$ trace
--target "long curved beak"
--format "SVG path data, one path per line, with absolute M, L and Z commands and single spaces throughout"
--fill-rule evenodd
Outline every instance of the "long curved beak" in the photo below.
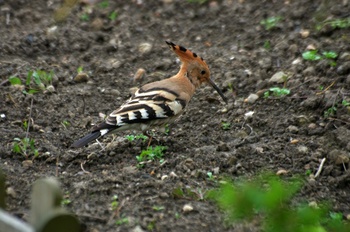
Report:
M 225 102 L 227 105 L 228 100 L 227 99 L 217 85 L 209 78 L 208 83 L 215 89 Z

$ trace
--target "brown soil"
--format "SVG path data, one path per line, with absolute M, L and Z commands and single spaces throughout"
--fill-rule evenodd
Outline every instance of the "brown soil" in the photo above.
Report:
M 223 215 L 214 203 L 200 199 L 205 192 L 218 186 L 216 181 L 208 179 L 207 172 L 213 172 L 216 179 L 224 176 L 234 179 L 253 175 L 265 170 L 276 172 L 283 169 L 290 175 L 300 174 L 305 177 L 305 186 L 297 198 L 301 201 L 332 202 L 332 211 L 350 214 L 349 129 L 350 120 L 349 107 L 341 104 L 343 100 L 350 102 L 350 28 L 336 29 L 326 25 L 319 31 L 314 28 L 325 19 L 349 17 L 349 2 L 313 1 L 210 1 L 200 4 L 189 1 L 110 1 L 106 9 L 97 4 L 90 7 L 89 18 L 84 20 L 86 6 L 82 3 L 70 6 L 70 1 L 62 8 L 63 1 L 31 1 L 0 1 L 0 76 L 1 80 L 0 119 L 0 164 L 7 176 L 7 188 L 13 190 L 7 200 L 8 212 L 26 220 L 29 212 L 31 187 L 34 181 L 43 176 L 56 176 L 62 184 L 62 188 L 71 201 L 67 207 L 79 217 L 85 231 L 130 231 L 138 229 L 160 231 L 251 231 L 260 229 L 251 224 L 225 227 Z M 125 136 L 133 132 L 121 132 L 114 139 L 110 136 L 100 140 L 105 150 L 96 144 L 80 149 L 71 149 L 69 145 L 88 132 L 91 125 L 100 121 L 99 113 L 108 114 L 130 97 L 130 88 L 137 86 L 132 80 L 139 67 L 146 70 L 142 84 L 176 74 L 179 65 L 164 41 L 169 40 L 190 49 L 205 58 L 211 69 L 212 77 L 230 100 L 226 106 L 215 91 L 208 87 L 199 89 L 181 119 L 172 126 L 169 136 L 158 133 L 152 145 L 168 146 L 162 165 L 158 161 L 146 163 L 143 168 L 137 168 L 136 156 L 146 147 L 145 143 L 127 140 Z M 54 70 L 53 86 L 56 92 L 27 95 L 7 81 L 10 76 L 18 76 L 24 81 L 29 70 Z M 30 111 L 33 124 L 30 128 L 29 137 L 34 139 L 40 155 L 31 163 L 25 162 L 25 157 L 12 151 L 14 138 L 24 138 L 23 121 L 29 119 Z M 263 93 L 266 88 L 284 85 L 268 82 L 272 75 L 280 71 L 287 73 L 290 77 L 285 86 L 292 92 L 284 97 L 260 98 L 251 104 L 243 100 L 253 93 Z M 337 51 L 336 66 L 331 66 L 329 60 L 305 61 L 301 55 L 310 44 L 320 51 Z M 266 30 L 259 22 L 273 16 L 283 16 L 282 20 L 271 30 Z M 305 171 L 317 172 L 321 158 L 327 158 L 322 173 L 315 181 L 308 180 Z M 175 188 L 190 189 L 199 197 L 174 198 L 173 192 Z M 74 80 L 79 66 L 89 75 L 89 79 L 78 82 Z M 118 195 L 119 210 L 111 210 L 111 204 L 113 195 Z M 190 204 L 194 209 L 189 212 L 183 212 L 184 204 Z M 325 116 L 324 112 L 334 106 L 334 115 Z M 222 122 L 231 123 L 231 129 L 222 130 Z M 107 18 L 113 10 L 118 14 L 115 20 Z M 128 222 L 117 226 L 116 221 L 127 217 Z M 303 39 L 302 30 L 309 30 L 310 34 Z M 254 111 L 253 117 L 245 118 L 245 113 Z M 150 51 L 143 44 L 151 45 Z

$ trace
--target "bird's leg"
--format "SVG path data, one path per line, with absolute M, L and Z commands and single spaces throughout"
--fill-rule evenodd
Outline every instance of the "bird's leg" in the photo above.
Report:
M 148 149 L 150 145 L 153 138 L 148 132 L 149 131 L 145 131 L 144 134 L 148 137 L 149 141 L 147 146 L 147 150 Z

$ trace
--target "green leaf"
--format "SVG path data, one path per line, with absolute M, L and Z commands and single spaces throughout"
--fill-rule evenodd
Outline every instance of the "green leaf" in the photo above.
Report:
M 13 146 L 13 152 L 17 153 L 21 153 L 21 149 L 18 143 L 16 141 Z
M 336 52 L 330 51 L 328 52 L 323 52 L 322 54 L 328 59 L 333 59 L 337 58 L 338 54 Z
M 21 79 L 15 76 L 11 76 L 10 78 L 9 76 L 9 81 L 11 84 L 12 85 L 21 85 L 22 84 Z
M 309 50 L 311 51 L 307 51 L 303 53 L 302 54 L 303 59 L 307 60 L 311 60 L 315 61 L 316 60 L 320 60 L 321 58 L 321 56 L 316 53 L 319 51 L 315 50 Z

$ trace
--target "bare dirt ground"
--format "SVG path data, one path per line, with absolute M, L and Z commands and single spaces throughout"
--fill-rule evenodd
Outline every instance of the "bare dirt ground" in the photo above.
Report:
M 0 1 L 0 115 L 0 164 L 7 176 L 8 211 L 19 218 L 27 220 L 30 204 L 30 193 L 33 182 L 40 177 L 55 176 L 59 179 L 66 196 L 71 202 L 66 207 L 77 215 L 85 231 L 206 231 L 258 231 L 257 225 L 224 226 L 224 217 L 215 204 L 200 197 L 205 192 L 218 186 L 217 182 L 208 178 L 207 173 L 211 171 L 217 181 L 224 176 L 233 179 L 252 176 L 264 170 L 275 172 L 285 170 L 288 176 L 298 174 L 305 177 L 305 185 L 298 196 L 299 201 L 331 202 L 333 211 L 344 213 L 344 217 L 350 213 L 350 173 L 349 169 L 350 149 L 350 110 L 346 102 L 350 102 L 350 28 L 334 28 L 326 24 L 320 31 L 315 29 L 323 20 L 349 17 L 350 1 L 276 1 L 208 1 L 202 4 L 184 1 L 109 1 L 109 5 L 97 4 L 89 7 L 81 2 L 74 5 L 67 1 Z M 208 87 L 202 87 L 195 95 L 185 113 L 167 136 L 159 133 L 151 145 L 167 146 L 163 165 L 157 161 L 145 164 L 143 168 L 138 168 L 136 157 L 146 145 L 137 141 L 128 141 L 125 136 L 134 132 L 123 133 L 100 140 L 106 149 L 94 144 L 82 149 L 71 149 L 69 145 L 88 132 L 91 125 L 100 121 L 99 113 L 108 114 L 130 97 L 130 88 L 140 85 L 132 81 L 139 67 L 145 69 L 144 83 L 169 77 L 177 72 L 179 66 L 174 55 L 165 44 L 166 39 L 192 50 L 203 57 L 211 68 L 212 77 L 230 100 L 226 106 L 215 91 Z M 29 70 L 54 71 L 53 85 L 56 92 L 27 95 L 7 81 L 10 76 L 18 76 L 24 81 Z M 23 156 L 12 151 L 14 138 L 23 138 L 27 135 L 22 123 L 31 116 L 33 125 L 29 129 L 29 137 L 33 139 L 40 155 L 31 163 Z M 263 91 L 274 86 L 283 87 L 283 83 L 273 83 L 268 80 L 280 70 L 290 76 L 285 86 L 292 91 L 288 96 L 263 98 Z M 334 51 L 338 54 L 333 67 L 328 60 L 308 61 L 302 59 L 302 53 L 312 46 L 320 52 Z M 175 198 L 173 192 L 176 188 L 189 189 L 199 197 Z M 266 30 L 261 20 L 282 15 L 281 19 L 271 30 Z M 311 181 L 305 173 L 315 173 L 322 158 L 326 159 L 321 175 Z M 79 66 L 90 76 L 78 82 L 75 78 Z M 252 93 L 260 93 L 260 98 L 250 103 L 243 101 Z M 112 210 L 111 204 L 114 195 L 118 196 L 119 208 Z M 194 209 L 189 212 L 183 212 L 184 204 L 190 204 Z M 227 131 L 222 128 L 223 122 L 231 124 Z M 246 118 L 244 113 L 254 111 L 253 117 Z M 111 12 L 117 12 L 115 20 Z

